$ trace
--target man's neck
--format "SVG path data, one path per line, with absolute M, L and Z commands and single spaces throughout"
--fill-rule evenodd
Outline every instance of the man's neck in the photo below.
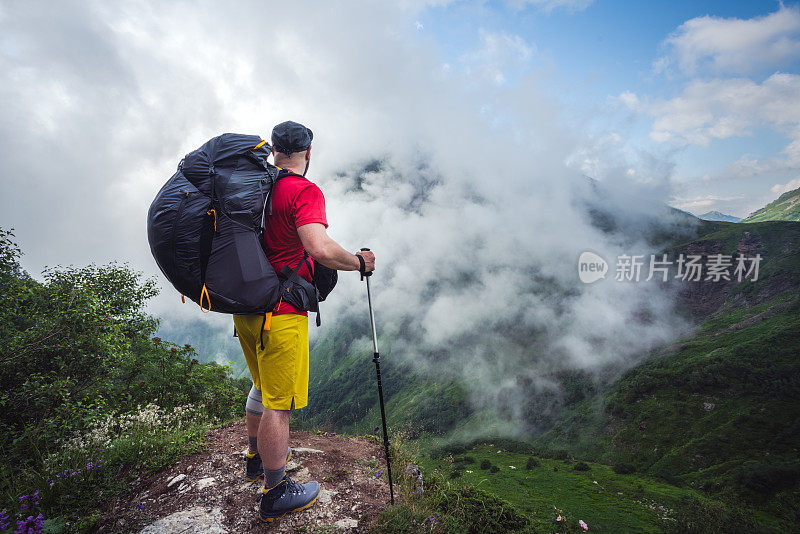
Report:
M 300 166 L 293 164 L 289 163 L 287 164 L 277 165 L 281 168 L 285 170 L 293 173 L 302 176 L 304 172 L 304 165 Z

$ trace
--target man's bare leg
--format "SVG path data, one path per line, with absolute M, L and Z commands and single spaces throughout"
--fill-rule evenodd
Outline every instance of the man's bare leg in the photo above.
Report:
M 258 438 L 258 433 L 259 425 L 262 417 L 247 412 L 246 415 L 246 425 L 248 438 Z
M 265 473 L 265 485 L 267 489 L 279 484 L 285 472 L 289 433 L 290 410 L 276 410 L 265 408 L 262 414 L 258 430 L 258 447 Z

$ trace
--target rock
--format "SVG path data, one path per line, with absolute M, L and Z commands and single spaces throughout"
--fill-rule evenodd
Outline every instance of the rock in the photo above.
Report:
M 409 475 L 415 479 L 414 486 L 413 495 L 420 496 L 424 494 L 424 482 L 422 474 L 418 466 L 414 464 L 410 464 L 406 466 L 405 470 Z
M 354 528 L 358 527 L 358 520 L 350 518 L 344 518 L 335 522 L 335 525 L 340 528 L 346 528 L 344 529 Z
M 241 493 L 241 492 L 253 489 L 256 484 L 254 483 L 259 481 L 255 481 L 253 482 L 248 482 L 238 487 L 237 492 L 237 493 Z
M 169 480 L 167 484 L 167 488 L 169 488 L 178 483 L 181 482 L 186 479 L 187 475 L 185 474 L 180 474 Z
M 332 500 L 332 496 L 336 495 L 338 492 L 334 490 L 321 489 L 319 494 L 318 501 L 321 504 L 330 504 Z
M 704 402 L 702 406 L 705 411 L 710 411 L 714 409 L 715 408 L 715 404 L 710 402 Z
M 308 469 L 303 467 L 298 470 L 294 472 L 292 478 L 296 480 L 296 481 L 300 483 L 304 483 L 310 481 L 311 477 L 310 473 Z
M 290 461 L 286 463 L 285 470 L 287 472 L 292 472 L 297 470 L 300 469 L 300 468 L 302 464 L 299 463 L 294 460 L 290 460 Z
M 228 531 L 223 527 L 223 516 L 220 508 L 213 508 L 211 512 L 207 512 L 203 507 L 198 507 L 182 511 L 177 512 L 152 523 L 140 531 L 140 534 L 227 534 Z
M 195 466 L 191 465 L 187 467 L 186 472 L 188 474 L 189 474 L 193 471 L 194 467 Z
M 196 484 L 196 489 L 201 490 L 216 484 L 216 479 L 213 477 L 207 477 L 199 480 Z
M 297 453 L 318 454 L 324 454 L 324 451 L 316 449 L 310 448 L 299 447 L 297 448 L 292 448 L 293 453 Z

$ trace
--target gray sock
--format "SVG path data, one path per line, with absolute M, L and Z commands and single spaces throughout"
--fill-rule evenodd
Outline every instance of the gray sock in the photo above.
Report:
M 265 469 L 265 487 L 268 491 L 273 488 L 279 484 L 282 480 L 285 474 L 285 466 L 281 468 L 276 470 L 269 470 Z

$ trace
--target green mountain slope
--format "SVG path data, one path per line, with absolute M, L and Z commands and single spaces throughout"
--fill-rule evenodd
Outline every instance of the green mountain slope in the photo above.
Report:
M 354 339 L 367 334 L 364 324 L 346 323 L 322 338 L 311 350 L 309 396 L 313 401 L 307 408 L 297 413 L 297 417 L 307 425 L 359 433 L 367 432 L 380 422 L 375 369 L 372 359 L 371 347 L 360 352 L 346 353 L 346 349 Z M 407 365 L 399 364 L 391 358 L 384 358 L 381 364 L 383 391 L 386 399 L 387 419 L 392 428 L 409 430 L 413 437 L 422 432 L 441 434 L 455 428 L 464 415 L 470 411 L 463 388 L 460 384 L 422 375 Z
M 629 464 L 640 471 L 677 483 L 690 485 L 729 500 L 738 500 L 787 520 L 797 516 L 800 500 L 800 322 L 800 223 L 770 222 L 746 225 L 717 223 L 702 237 L 674 248 L 673 252 L 711 254 L 715 253 L 758 252 L 765 257 L 757 282 L 730 282 L 712 286 L 700 283 L 689 287 L 683 297 L 696 314 L 705 318 L 695 335 L 661 351 L 654 359 L 625 373 L 606 393 L 571 403 L 553 427 L 535 439 L 542 446 L 562 448 L 603 461 Z
M 774 220 L 800 221 L 800 188 L 782 194 L 777 200 L 754 212 L 741 221 L 743 222 L 758 222 Z
M 551 377 L 562 385 L 564 408 L 548 410 L 547 399 L 534 396 L 527 400 L 526 420 L 534 421 L 539 433 L 529 436 L 529 441 L 546 450 L 563 449 L 579 457 L 615 464 L 624 464 L 643 474 L 702 491 L 716 499 L 742 503 L 759 517 L 775 517 L 774 529 L 795 515 L 800 497 L 800 465 L 797 448 L 800 444 L 800 256 L 800 224 L 780 221 L 749 224 L 703 221 L 692 240 L 667 248 L 670 256 L 728 254 L 762 257 L 758 280 L 684 283 L 679 294 L 687 313 L 699 321 L 696 333 L 662 349 L 623 375 L 595 376 L 575 371 Z M 303 416 L 307 423 L 360 432 L 370 431 L 379 420 L 373 363 L 367 347 L 361 354 L 341 354 L 354 338 L 367 335 L 363 325 L 345 325 L 313 349 L 311 396 L 316 401 Z M 432 376 L 423 376 L 386 358 L 383 365 L 390 426 L 397 429 L 411 428 L 411 435 L 454 434 L 481 417 L 466 402 L 465 385 Z M 500 498 L 514 500 L 497 489 Z

